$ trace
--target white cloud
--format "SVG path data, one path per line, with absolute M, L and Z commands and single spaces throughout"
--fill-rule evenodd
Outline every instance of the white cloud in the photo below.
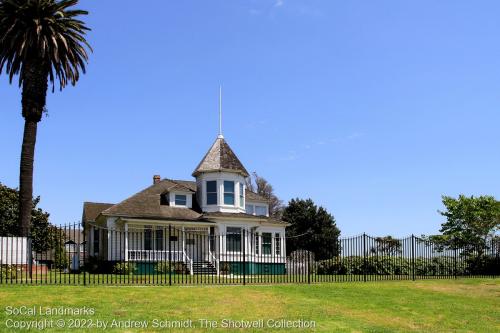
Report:
M 275 7 L 280 7 L 284 5 L 284 0 L 276 0 L 274 6 Z

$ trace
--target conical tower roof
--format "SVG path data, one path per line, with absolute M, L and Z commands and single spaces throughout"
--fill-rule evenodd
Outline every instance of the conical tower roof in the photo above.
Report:
M 193 172 L 192 175 L 196 177 L 199 174 L 205 172 L 222 171 L 238 173 L 247 178 L 249 174 L 236 155 L 222 136 L 220 134 L 209 150 Z

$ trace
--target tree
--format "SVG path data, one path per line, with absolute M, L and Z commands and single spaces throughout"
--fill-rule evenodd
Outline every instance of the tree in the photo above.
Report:
M 400 240 L 396 239 L 389 235 L 384 237 L 377 237 L 373 240 L 375 240 L 375 244 L 370 250 L 371 253 L 381 255 L 386 255 L 388 256 L 400 254 L 402 245 Z
M 493 196 L 468 197 L 460 194 L 458 198 L 443 196 L 442 201 L 446 209 L 443 211 L 438 211 L 442 216 L 446 217 L 446 221 L 442 224 L 440 229 L 441 235 L 429 237 L 431 240 L 445 246 L 452 248 L 461 248 L 466 252 L 470 252 L 475 250 L 481 253 L 487 246 L 488 241 L 494 239 L 496 233 L 500 227 L 500 202 L 496 200 Z
M 78 0 L 0 0 L 0 75 L 4 67 L 11 83 L 15 75 L 19 75 L 19 85 L 22 89 L 22 115 L 25 121 L 20 163 L 19 227 L 21 236 L 28 236 L 32 209 L 34 155 L 37 131 L 37 125 L 46 109 L 46 96 L 49 80 L 52 84 L 53 91 L 57 80 L 61 91 L 68 83 L 75 85 L 79 78 L 80 71 L 85 72 L 85 64 L 88 59 L 86 48 L 92 50 L 84 37 L 88 28 L 77 17 L 81 15 L 88 15 L 86 11 L 68 9 L 78 3 Z
M 32 244 L 33 250 L 38 252 L 45 251 L 53 246 L 55 237 L 54 229 L 57 229 L 49 223 L 49 213 L 48 213 L 37 207 L 37 206 L 40 201 L 40 196 L 32 199 L 31 226 Z M 10 188 L 0 183 L 0 236 L 19 236 L 18 218 L 19 214 L 18 204 L 19 192 L 15 189 Z
M 340 250 L 338 239 L 340 235 L 340 231 L 336 225 L 335 218 L 322 207 L 317 207 L 311 199 L 304 200 L 296 198 L 290 201 L 284 210 L 282 219 L 291 224 L 287 229 L 287 254 L 299 249 L 306 250 L 313 252 L 317 260 L 327 259 L 338 255 Z
M 283 211 L 283 203 L 274 193 L 274 189 L 272 185 L 264 178 L 260 176 L 254 171 L 251 176 L 247 178 L 246 185 L 247 189 L 260 195 L 265 198 L 269 201 L 269 215 L 275 218 L 281 218 Z

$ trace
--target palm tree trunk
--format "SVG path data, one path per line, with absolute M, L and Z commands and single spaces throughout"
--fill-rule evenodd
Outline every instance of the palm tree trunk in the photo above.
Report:
M 36 139 L 37 129 L 37 121 L 25 120 L 20 166 L 20 180 L 19 203 L 21 235 L 27 237 L 29 234 L 31 217 L 33 192 L 33 179 L 34 157 Z
M 24 74 L 22 98 L 22 114 L 25 120 L 24 132 L 23 139 L 20 164 L 19 206 L 19 223 L 21 235 L 25 237 L 29 236 L 31 220 L 31 214 L 33 206 L 33 175 L 34 159 L 37 129 L 37 125 L 40 120 L 45 107 L 47 87 L 48 87 L 46 67 L 41 59 L 31 59 L 25 63 Z

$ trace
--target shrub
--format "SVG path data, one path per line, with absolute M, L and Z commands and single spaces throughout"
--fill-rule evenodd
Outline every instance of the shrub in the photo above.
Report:
M 231 265 L 229 263 L 225 262 L 220 264 L 220 268 L 221 274 L 229 274 L 231 271 Z
M 369 256 L 365 258 L 361 256 L 350 256 L 341 258 L 337 257 L 330 259 L 316 262 L 317 270 L 317 274 L 325 275 L 330 274 L 349 274 L 360 275 L 364 274 L 375 275 L 412 275 L 412 258 L 404 257 L 378 256 Z M 453 257 L 445 256 L 440 257 L 426 258 L 418 257 L 414 259 L 415 275 L 420 276 L 433 276 L 475 274 L 480 274 L 494 270 L 494 258 L 484 258 L 481 260 L 476 260 L 472 264 L 470 260 L 462 260 L 459 258 L 455 261 Z
M 22 274 L 21 270 L 16 268 L 15 265 L 1 265 L 0 268 L 0 280 L 10 280 L 15 279 L 22 276 Z
M 155 263 L 155 272 L 161 274 L 169 274 L 169 272 L 181 274 L 181 273 L 185 272 L 185 267 L 183 263 L 181 262 L 171 262 L 169 265 L 169 261 L 164 261 L 160 262 Z
M 129 275 L 134 273 L 136 269 L 136 265 L 135 263 L 127 262 L 123 262 L 119 263 L 116 263 L 113 267 L 113 272 L 114 274 L 125 275 Z

